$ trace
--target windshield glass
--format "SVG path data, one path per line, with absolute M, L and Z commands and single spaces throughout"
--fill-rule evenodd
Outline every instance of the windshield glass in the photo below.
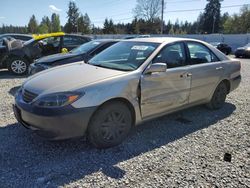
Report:
M 159 45 L 158 43 L 142 42 L 123 41 L 125 42 L 119 42 L 97 55 L 88 62 L 89 64 L 106 68 L 114 69 L 118 70 L 131 71 L 137 69 L 152 53 Z
M 101 42 L 97 41 L 92 41 L 88 42 L 70 51 L 73 53 L 86 53 L 91 50 L 92 50 L 98 46 Z

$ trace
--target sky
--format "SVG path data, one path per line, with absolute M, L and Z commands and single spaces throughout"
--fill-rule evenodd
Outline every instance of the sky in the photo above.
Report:
M 40 22 L 43 16 L 50 16 L 54 12 L 60 15 L 61 25 L 65 24 L 67 20 L 67 13 L 69 0 L 0 0 L 0 25 L 4 24 L 11 25 L 22 26 L 27 25 L 32 14 L 34 14 L 39 22 Z M 88 13 L 93 25 L 97 26 L 102 27 L 105 18 L 112 18 L 115 23 L 126 23 L 130 22 L 133 18 L 133 9 L 136 5 L 136 0 L 74 0 L 79 9 L 82 14 Z M 207 2 L 206 0 L 165 0 L 166 4 L 164 15 L 164 20 L 174 22 L 178 19 L 180 21 L 186 21 L 192 22 L 196 20 L 198 16 L 201 11 L 200 9 L 204 9 Z M 240 8 L 242 8 L 237 5 L 250 4 L 250 0 L 224 0 L 222 3 L 222 7 L 226 7 L 221 9 L 222 13 L 227 12 L 231 15 L 231 14 L 235 13 L 239 13 Z M 235 7 L 230 7 L 235 5 Z

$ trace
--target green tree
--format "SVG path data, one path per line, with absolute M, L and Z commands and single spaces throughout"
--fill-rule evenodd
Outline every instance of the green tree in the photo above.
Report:
M 203 32 L 210 33 L 215 33 L 219 32 L 220 26 L 220 20 L 221 16 L 220 13 L 221 5 L 221 1 L 224 1 L 222 0 L 207 0 L 208 2 L 205 8 L 204 15 L 203 13 L 204 18 L 204 22 L 202 24 L 202 28 Z
M 68 19 L 66 24 L 65 25 L 64 30 L 69 33 L 76 32 L 78 31 L 77 25 L 77 21 L 79 17 L 79 10 L 74 1 L 70 1 L 68 7 L 67 15 L 68 15 L 67 17 Z
M 28 32 L 31 33 L 36 33 L 38 28 L 37 19 L 36 21 L 35 15 L 32 15 L 29 21 L 28 26 Z
M 78 32 L 80 32 L 84 34 L 90 34 L 91 32 L 91 24 L 90 19 L 87 13 L 83 16 L 82 14 L 81 14 L 77 21 L 78 28 Z
M 224 33 L 232 34 L 241 33 L 249 33 L 250 31 L 250 6 L 246 6 L 248 5 L 242 7 L 239 14 L 235 14 L 231 16 L 229 16 L 223 25 L 224 31 Z
M 51 17 L 51 32 L 57 32 L 61 31 L 60 20 L 60 19 L 59 15 L 58 15 L 54 13 L 53 13 Z
M 227 20 L 230 16 L 229 15 L 227 11 L 226 13 L 225 13 L 221 16 L 220 29 L 222 31 L 224 31 L 224 25 Z
M 134 19 L 133 20 L 131 26 L 131 28 L 130 33 L 133 34 L 139 34 L 139 26 L 137 18 L 136 18 Z
M 116 30 L 112 19 L 108 20 L 107 17 L 104 22 L 103 31 L 104 34 L 116 34 Z
M 250 5 L 246 5 L 242 7 L 240 13 L 240 21 L 241 31 L 239 32 L 244 33 L 249 33 L 250 31 Z
M 47 25 L 43 23 L 42 23 L 38 26 L 37 31 L 37 33 L 42 34 L 48 33 L 49 31 L 49 29 Z
M 48 32 L 51 32 L 51 22 L 48 16 L 44 16 L 42 19 L 41 24 L 40 25 L 44 24 L 45 25 L 48 27 Z

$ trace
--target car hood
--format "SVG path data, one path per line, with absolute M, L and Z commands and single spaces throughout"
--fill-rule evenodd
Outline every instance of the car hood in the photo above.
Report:
M 127 74 L 127 72 L 109 69 L 98 67 L 80 62 L 66 65 L 46 70 L 28 78 L 23 85 L 23 88 L 31 92 L 38 94 L 38 95 L 43 94 L 48 94 L 58 92 L 71 91 L 83 88 L 85 86 L 114 77 L 125 74 Z
M 74 57 L 80 54 L 72 53 L 59 53 L 57 54 L 51 55 L 43 57 L 39 59 L 34 63 L 37 64 L 48 64 L 53 63 L 57 61 L 63 60 Z

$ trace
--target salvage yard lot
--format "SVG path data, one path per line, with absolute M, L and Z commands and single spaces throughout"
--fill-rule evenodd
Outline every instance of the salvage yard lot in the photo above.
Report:
M 203 106 L 199 106 L 153 120 L 145 123 L 133 129 L 129 137 L 124 143 L 117 147 L 105 150 L 94 149 L 86 142 L 84 138 L 57 142 L 46 141 L 38 137 L 18 124 L 15 119 L 12 111 L 13 95 L 25 78 L 19 78 L 12 76 L 6 71 L 0 71 L 0 137 L 1 141 L 0 148 L 0 187 L 55 187 L 59 186 L 66 187 L 144 187 L 148 186 L 161 187 L 183 187 L 188 185 L 210 187 L 250 187 L 250 129 L 250 59 L 241 59 L 242 65 L 242 81 L 240 87 L 229 95 L 225 105 L 222 109 L 215 111 L 208 110 Z M 226 152 L 232 154 L 232 162 L 225 162 L 222 158 Z

